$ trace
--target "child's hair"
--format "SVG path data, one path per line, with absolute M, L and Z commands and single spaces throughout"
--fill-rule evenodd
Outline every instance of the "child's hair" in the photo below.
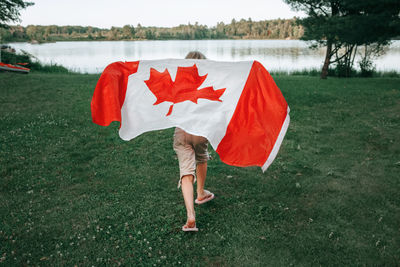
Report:
M 206 59 L 206 57 L 200 52 L 196 51 L 192 51 L 190 52 L 186 55 L 185 59 Z

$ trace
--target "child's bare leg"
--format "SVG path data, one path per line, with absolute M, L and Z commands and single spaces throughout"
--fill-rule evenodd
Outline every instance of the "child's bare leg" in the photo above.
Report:
M 195 226 L 195 216 L 194 205 L 193 184 L 193 179 L 194 179 L 193 175 L 186 175 L 182 177 L 181 183 L 183 198 L 184 196 L 185 205 L 187 212 L 187 224 L 186 222 L 187 227 L 191 228 Z
M 204 190 L 204 188 L 207 172 L 207 162 L 202 162 L 204 163 L 198 163 L 196 168 L 197 182 L 197 198 L 199 199 L 204 198 L 206 194 Z

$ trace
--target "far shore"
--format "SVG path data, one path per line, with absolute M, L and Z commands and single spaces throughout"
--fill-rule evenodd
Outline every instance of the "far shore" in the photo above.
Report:
M 117 42 L 124 41 L 128 42 L 145 41 L 217 41 L 221 40 L 242 41 L 254 40 L 273 41 L 302 41 L 304 40 L 298 39 L 264 39 L 261 38 L 257 39 L 125 39 L 115 40 L 97 39 L 99 40 L 91 39 L 87 39 L 65 40 L 57 40 L 45 41 L 29 40 L 31 41 L 25 40 L 17 40 L 8 42 L 4 42 L 5 44 L 18 43 L 42 44 L 52 43 L 63 42 Z
M 252 41 L 250 40 L 259 41 L 295 41 L 310 42 L 315 42 L 315 40 L 311 41 L 307 40 L 295 39 L 287 39 L 289 38 L 281 39 L 265 39 L 261 38 L 257 39 L 254 38 L 250 39 L 240 39 L 238 38 L 228 39 L 223 39 L 121 39 L 117 40 L 97 39 L 87 39 L 65 40 L 55 40 L 47 41 L 27 40 L 16 40 L 0 43 L 1 44 L 24 43 L 29 43 L 35 45 L 54 43 L 61 42 L 120 42 L 122 41 L 127 42 L 131 42 L 154 41 L 219 41 L 223 40 L 238 41 Z M 399 39 L 392 39 L 391 42 L 396 41 L 400 41 L 400 37 Z

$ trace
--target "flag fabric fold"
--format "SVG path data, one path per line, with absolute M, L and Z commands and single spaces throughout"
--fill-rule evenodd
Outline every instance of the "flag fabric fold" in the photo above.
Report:
M 281 92 L 266 69 L 258 61 L 227 62 L 187 59 L 166 59 L 164 60 L 147 60 L 131 62 L 118 62 L 110 64 L 103 72 L 96 86 L 91 103 L 92 117 L 94 123 L 107 127 L 113 121 L 120 121 L 119 135 L 124 140 L 130 140 L 145 132 L 173 127 L 179 127 L 191 134 L 206 137 L 223 162 L 235 166 L 261 166 L 264 172 L 275 159 L 290 122 L 289 108 Z

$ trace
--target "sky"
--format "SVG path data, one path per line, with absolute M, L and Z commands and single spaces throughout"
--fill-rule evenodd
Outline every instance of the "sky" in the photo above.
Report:
M 109 28 L 113 26 L 121 27 L 128 24 L 135 26 L 139 23 L 143 26 L 171 27 L 189 23 L 193 24 L 196 22 L 203 25 L 214 26 L 219 22 L 230 23 L 233 18 L 237 20 L 250 18 L 254 21 L 282 18 L 303 17 L 302 13 L 292 11 L 288 5 L 281 0 L 173 0 L 143 0 L 139 1 L 133 0 L 29 0 L 36 4 L 21 12 L 21 25 L 26 26 L 31 24 L 36 25 L 70 25 L 93 26 L 103 28 Z

